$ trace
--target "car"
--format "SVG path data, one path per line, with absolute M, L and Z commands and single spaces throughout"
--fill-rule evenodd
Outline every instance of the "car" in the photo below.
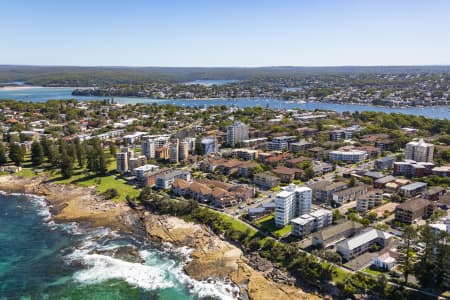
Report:
M 241 209 L 245 208 L 245 205 L 243 204 L 238 207 Z

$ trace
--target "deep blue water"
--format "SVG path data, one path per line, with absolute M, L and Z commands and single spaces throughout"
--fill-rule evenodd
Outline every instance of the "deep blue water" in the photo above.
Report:
M 107 229 L 83 230 L 73 224 L 57 225 L 49 221 L 49 213 L 43 198 L 20 195 L 8 195 L 0 194 L 0 299 L 106 299 L 165 299 L 169 300 L 188 299 L 232 299 L 228 285 L 220 283 L 214 284 L 192 280 L 183 272 L 181 258 L 186 256 L 185 249 L 180 249 L 175 252 L 156 250 L 128 236 L 120 235 Z M 108 251 L 121 247 L 134 247 L 139 253 L 139 261 L 132 261 L 124 257 L 114 256 Z
M 300 103 L 291 103 L 275 99 L 247 99 L 249 98 L 231 99 L 198 100 L 182 99 L 162 100 L 154 99 L 125 97 L 114 97 L 115 102 L 127 104 L 142 103 L 172 104 L 192 107 L 197 106 L 228 105 L 234 105 L 238 107 L 250 107 L 257 106 L 268 107 L 276 109 L 290 109 L 299 108 L 309 110 L 321 109 L 332 110 L 339 112 L 350 111 L 350 112 L 359 111 L 374 111 L 390 113 L 392 112 L 424 116 L 426 117 L 444 119 L 450 119 L 450 107 L 446 106 L 397 108 L 381 107 L 369 105 L 353 104 L 343 104 L 316 102 Z M 61 99 L 96 100 L 101 100 L 108 97 L 94 97 L 72 96 L 73 88 L 28 88 L 30 89 L 8 90 L 0 90 L 0 99 L 11 99 L 35 102 L 39 102 L 46 101 L 50 99 Z

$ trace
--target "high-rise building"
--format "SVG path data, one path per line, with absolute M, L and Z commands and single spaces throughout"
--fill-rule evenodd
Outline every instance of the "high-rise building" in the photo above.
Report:
M 193 153 L 195 152 L 196 138 L 194 137 L 186 137 L 183 141 L 188 143 L 188 149 L 189 153 Z
M 123 173 L 128 171 L 128 153 L 126 152 L 120 152 L 116 154 L 116 162 L 117 164 L 116 171 L 120 173 Z
M 176 141 L 170 144 L 169 145 L 169 162 L 177 164 L 179 161 L 179 143 L 178 138 Z
M 152 139 L 148 138 L 144 138 L 142 141 L 141 147 L 142 151 L 141 151 L 143 155 L 144 155 L 148 158 L 146 159 L 151 159 L 155 158 L 155 143 Z
M 411 142 L 406 145 L 405 152 L 405 159 L 409 160 L 413 160 L 417 162 L 433 162 L 433 158 L 434 146 L 433 144 L 427 143 L 422 139 L 416 142 L 414 141 Z
M 291 220 L 299 216 L 309 213 L 311 209 L 312 195 L 312 190 L 307 187 L 300 187 L 296 185 L 292 184 L 282 189 L 284 190 L 277 194 L 275 201 L 276 206 L 275 217 L 275 222 L 276 226 L 281 227 L 288 225 Z
M 218 150 L 216 149 L 217 141 L 213 138 L 204 138 L 201 140 L 202 152 L 205 156 L 206 155 L 216 152 Z
M 179 143 L 179 160 L 182 161 L 186 161 L 188 159 L 189 153 L 189 148 L 190 146 L 188 142 L 186 141 L 184 141 Z
M 249 138 L 249 129 L 247 125 L 241 122 L 235 122 L 234 124 L 227 127 L 227 144 L 234 147 L 235 145 L 240 143 Z

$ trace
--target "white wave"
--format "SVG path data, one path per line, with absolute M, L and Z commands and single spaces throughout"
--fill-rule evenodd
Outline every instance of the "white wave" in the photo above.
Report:
M 133 263 L 110 257 L 105 255 L 95 254 L 84 254 L 81 261 L 90 268 L 76 272 L 74 276 L 74 279 L 80 282 L 89 283 L 97 283 L 106 281 L 112 279 L 121 279 L 132 285 L 151 290 L 169 288 L 173 287 L 173 283 L 167 280 L 164 272 L 156 267 L 149 266 L 138 263 Z
M 160 268 L 162 268 L 169 274 L 169 278 L 172 277 L 172 280 L 184 287 L 188 287 L 190 293 L 195 295 L 199 298 L 210 298 L 230 300 L 236 299 L 240 292 L 239 287 L 230 282 L 227 282 L 216 280 L 199 281 L 192 278 L 187 275 L 183 268 L 184 264 L 171 260 L 166 260 L 162 265 L 159 261 Z M 151 264 L 158 260 L 154 258 L 156 255 L 154 251 L 144 250 L 140 252 L 141 257 L 144 258 L 147 264 Z M 186 247 L 180 247 L 172 250 L 177 254 L 190 255 L 193 249 Z

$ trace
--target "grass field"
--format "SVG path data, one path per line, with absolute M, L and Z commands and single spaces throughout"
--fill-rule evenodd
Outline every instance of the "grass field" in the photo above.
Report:
M 291 231 L 291 225 L 288 225 L 282 228 L 280 228 L 276 227 L 275 222 L 274 215 L 270 215 L 254 221 L 255 227 L 259 228 L 264 231 L 268 232 L 275 236 L 280 238 L 285 236 L 289 234 Z

